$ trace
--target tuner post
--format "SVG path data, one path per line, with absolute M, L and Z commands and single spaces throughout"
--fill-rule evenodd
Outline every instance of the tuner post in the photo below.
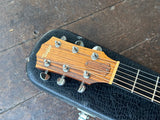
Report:
M 57 84 L 60 86 L 63 86 L 65 83 L 65 76 L 63 74 L 63 76 L 58 78 L 57 80 Z
M 50 79 L 50 75 L 48 74 L 48 70 L 44 71 L 46 72 L 41 72 L 40 75 L 41 80 L 46 81 Z
M 83 93 L 86 89 L 86 85 L 85 87 L 84 82 L 82 82 L 77 92 L 79 93 Z

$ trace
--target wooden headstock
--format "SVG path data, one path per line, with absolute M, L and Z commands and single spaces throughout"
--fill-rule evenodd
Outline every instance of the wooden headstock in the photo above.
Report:
M 77 80 L 87 84 L 89 85 L 95 83 L 105 83 L 112 84 L 113 80 L 119 64 L 119 61 L 115 61 L 110 58 L 106 56 L 104 52 L 84 47 L 65 41 L 55 37 L 52 37 L 52 38 L 43 44 L 42 45 L 40 49 L 36 55 L 37 59 L 36 64 L 36 68 L 37 68 L 60 74 Z

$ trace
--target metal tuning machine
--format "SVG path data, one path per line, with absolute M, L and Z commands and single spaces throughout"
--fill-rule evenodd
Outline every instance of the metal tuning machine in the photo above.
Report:
M 50 75 L 48 74 L 48 70 L 44 71 L 46 72 L 41 72 L 40 75 L 41 80 L 46 81 L 50 79 Z

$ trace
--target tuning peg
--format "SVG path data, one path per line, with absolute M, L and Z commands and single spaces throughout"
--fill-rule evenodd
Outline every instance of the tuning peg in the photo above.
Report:
M 79 93 L 83 93 L 86 89 L 86 88 L 83 82 L 82 82 L 77 92 Z
M 94 46 L 92 49 L 100 51 L 102 51 L 102 48 L 99 46 Z
M 48 74 L 48 70 L 44 71 L 46 72 L 41 72 L 40 74 L 40 78 L 45 81 L 49 80 L 50 79 L 50 75 Z
M 63 37 L 59 38 L 65 41 L 67 40 L 66 36 L 61 36 Z
M 49 67 L 51 62 L 52 61 L 48 60 L 44 59 L 44 65 L 45 67 Z
M 75 43 L 76 45 L 83 46 L 84 48 L 84 44 L 83 41 L 79 40 L 78 39 Z
M 65 83 L 65 76 L 63 74 L 63 76 L 58 78 L 57 80 L 57 84 L 60 86 L 63 86 Z

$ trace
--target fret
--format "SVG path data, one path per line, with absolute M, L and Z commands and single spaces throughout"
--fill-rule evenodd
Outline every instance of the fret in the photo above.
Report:
M 136 77 L 132 88 L 131 93 L 133 93 L 135 87 L 138 77 L 140 70 L 138 69 Z
M 156 82 L 155 88 L 153 94 L 151 101 L 153 102 L 154 100 L 155 95 L 158 85 L 159 80 L 159 76 L 158 75 Z
M 147 74 L 147 72 L 145 72 L 139 69 L 133 69 L 127 66 L 123 67 L 122 68 L 121 63 L 117 71 L 115 78 L 114 84 L 131 92 L 139 95 L 147 99 L 148 99 L 153 102 L 160 103 L 160 86 L 159 80 L 160 82 L 160 75 L 159 77 L 151 74 Z

